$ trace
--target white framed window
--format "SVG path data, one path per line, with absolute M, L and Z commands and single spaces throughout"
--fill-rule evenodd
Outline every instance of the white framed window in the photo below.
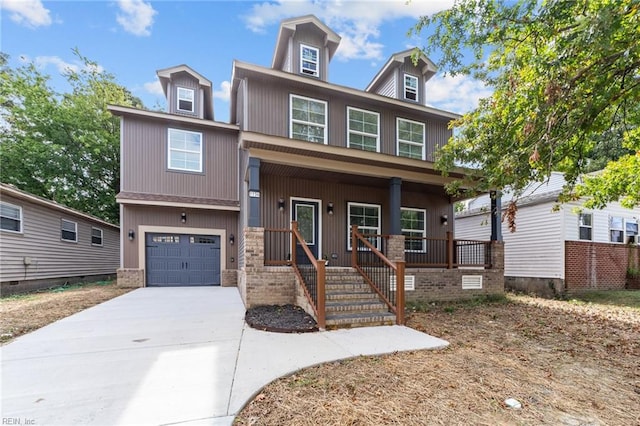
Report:
M 579 240 L 592 240 L 592 219 L 593 221 L 592 213 L 580 213 L 578 218 L 579 236 Z
M 348 250 L 352 250 L 351 243 L 351 225 L 357 225 L 359 233 L 365 235 L 381 235 L 381 205 L 371 204 L 348 202 L 348 233 L 347 231 L 348 239 Z M 371 237 L 367 239 L 377 248 L 380 247 L 378 237 Z
M 202 172 L 202 133 L 168 128 L 168 168 L 174 170 L 197 172 Z
M 625 243 L 638 243 L 639 228 L 638 221 L 634 219 L 626 219 L 625 222 Z
M 401 210 L 401 232 L 405 237 L 405 247 L 405 251 L 420 252 L 426 251 L 426 242 L 423 237 L 426 237 L 426 209 L 407 208 L 403 207 Z M 419 239 L 407 239 L 406 237 L 416 237 Z
M 404 74 L 404 98 L 410 100 L 415 101 L 419 101 L 418 96 L 418 78 L 412 75 Z
M 61 240 L 66 241 L 73 242 L 77 242 L 77 223 L 69 220 L 61 219 Z
M 351 107 L 347 107 L 347 122 L 348 131 L 347 146 L 350 148 L 360 149 L 366 151 L 379 152 L 380 127 L 379 122 L 380 118 L 379 113 L 355 108 Z
M 91 234 L 91 241 L 92 245 L 97 246 L 102 246 L 103 244 L 103 230 L 99 228 L 92 227 Z
M 624 217 L 610 217 L 610 242 L 617 243 L 624 243 Z
M 321 143 L 326 144 L 327 112 L 327 102 L 295 95 L 290 95 L 290 138 L 297 139 L 317 143 Z
M 300 46 L 300 72 L 303 74 L 312 76 L 319 77 L 319 49 L 317 48 L 302 44 Z
M 178 87 L 177 90 L 177 110 L 180 111 L 190 112 L 194 112 L 194 90 L 186 88 Z
M 420 122 L 399 118 L 397 118 L 396 129 L 397 127 L 397 155 L 399 156 L 423 160 L 425 157 L 425 124 Z
M 0 202 L 0 230 L 18 233 L 22 233 L 23 221 L 22 211 L 22 207 L 8 203 L 4 202 Z

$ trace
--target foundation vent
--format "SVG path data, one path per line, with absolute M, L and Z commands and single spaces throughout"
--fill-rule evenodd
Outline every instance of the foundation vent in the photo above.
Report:
M 415 289 L 415 276 L 411 275 L 405 275 L 405 291 L 414 291 Z M 396 277 L 397 276 L 393 275 L 390 278 L 390 291 L 396 291 Z
M 462 289 L 482 289 L 482 284 L 483 276 L 481 275 L 463 275 L 462 278 Z

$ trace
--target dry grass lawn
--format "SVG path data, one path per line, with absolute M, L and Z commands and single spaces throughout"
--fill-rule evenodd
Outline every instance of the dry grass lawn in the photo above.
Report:
M 640 425 L 640 303 L 624 307 L 571 301 L 560 301 L 510 295 L 503 302 L 431 305 L 423 312 L 412 313 L 407 321 L 409 326 L 450 341 L 449 349 L 401 353 L 380 357 L 364 357 L 317 366 L 278 380 L 266 387 L 238 416 L 236 425 L 613 425 Z M 522 410 L 507 409 L 504 400 L 513 397 L 522 403 Z M 640 302 L 640 292 L 633 292 L 629 297 Z
M 132 289 L 117 288 L 114 281 L 66 287 L 59 287 L 52 290 L 22 295 L 11 296 L 0 298 L 0 343 L 6 343 L 19 336 L 35 330 L 63 318 L 128 292 Z

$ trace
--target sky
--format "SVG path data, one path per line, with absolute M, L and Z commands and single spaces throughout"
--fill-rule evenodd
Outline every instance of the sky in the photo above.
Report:
M 156 70 L 184 63 L 213 82 L 215 120 L 225 122 L 229 119 L 229 92 L 233 59 L 270 68 L 278 31 L 281 20 L 313 13 L 342 37 L 340 46 L 330 65 L 329 82 L 363 90 L 392 54 L 413 47 L 424 47 L 426 36 L 410 37 L 406 34 L 419 18 L 450 7 L 454 0 L 384 0 L 353 1 L 347 0 L 243 1 L 161 1 L 129 0 L 85 1 L 0 0 L 0 50 L 10 56 L 9 64 L 13 68 L 31 60 L 44 72 L 51 76 L 51 84 L 55 90 L 62 92 L 68 89 L 59 74 L 67 69 L 78 69 L 82 66 L 71 50 L 76 48 L 101 68 L 115 75 L 118 82 L 127 88 L 150 108 L 165 107 L 164 96 L 156 76 Z M 463 76 L 449 77 L 439 73 L 427 83 L 427 104 L 438 108 L 459 113 L 467 112 L 477 105 L 478 99 L 490 95 L 490 90 L 475 81 Z M 436 53 L 430 57 L 435 61 L 439 59 Z

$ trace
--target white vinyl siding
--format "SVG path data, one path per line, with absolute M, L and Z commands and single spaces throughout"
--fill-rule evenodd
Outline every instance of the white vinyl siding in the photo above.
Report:
M 406 208 L 402 207 L 401 210 L 401 233 L 406 237 L 418 237 L 422 238 L 426 237 L 426 210 L 422 209 Z M 405 239 L 405 251 L 409 251 L 424 252 L 426 247 L 425 240 L 423 239 L 417 240 Z
M 399 156 L 424 160 L 425 156 L 425 124 L 418 122 L 400 118 L 397 118 L 396 122 L 397 134 L 397 155 Z
M 418 92 L 418 83 L 419 79 L 416 77 L 405 73 L 404 78 L 404 98 L 410 100 L 415 101 L 419 101 Z
M 77 223 L 69 220 L 61 219 L 61 240 L 71 242 L 78 242 L 77 227 Z
M 294 95 L 290 95 L 290 138 L 295 139 L 318 143 L 326 144 L 327 114 L 327 103 L 323 101 Z
M 586 240 L 591 241 L 593 237 L 592 236 L 592 229 L 593 217 L 592 213 L 580 213 L 578 216 L 578 220 L 579 234 L 578 236 L 580 240 Z
M 350 107 L 347 107 L 348 143 L 348 147 L 367 151 L 378 152 L 380 135 L 379 114 L 375 112 L 368 111 Z
M 348 220 L 347 224 L 348 230 L 347 235 L 349 236 L 348 241 L 348 250 L 352 250 L 351 243 L 351 225 L 358 225 L 358 230 L 361 235 L 380 235 L 381 231 L 381 205 L 349 202 L 348 205 Z M 368 240 L 376 247 L 379 247 L 378 238 L 372 238 Z
M 103 244 L 103 230 L 99 228 L 96 228 L 92 227 L 91 232 L 91 241 L 92 245 L 97 246 L 102 246 Z
M 168 168 L 174 170 L 197 172 L 202 172 L 202 133 L 173 129 L 168 129 Z
M 19 206 L 11 204 L 4 202 L 0 202 L 0 230 L 18 233 L 22 233 L 22 208 Z
M 312 76 L 319 77 L 319 50 L 320 49 L 302 44 L 300 46 L 300 72 L 303 74 Z
M 178 111 L 190 112 L 194 112 L 194 90 L 181 87 L 177 87 L 177 104 L 176 106 Z

